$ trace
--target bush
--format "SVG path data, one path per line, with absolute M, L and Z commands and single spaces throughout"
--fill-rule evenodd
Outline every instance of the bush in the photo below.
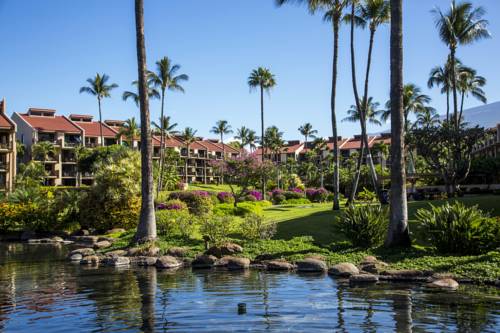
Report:
M 295 199 L 300 199 L 305 198 L 305 194 L 301 191 L 287 191 L 283 192 L 284 197 L 285 195 L 286 200 Z
M 197 216 L 201 216 L 205 215 L 210 214 L 213 208 L 213 196 L 209 192 L 203 191 L 180 191 L 178 192 L 171 192 L 169 198 L 172 200 L 176 199 L 182 201 L 186 203 L 191 214 L 193 214 Z
M 255 196 L 251 194 L 249 194 L 245 195 L 242 199 L 242 202 L 255 202 L 259 200 L 255 197 Z
M 287 200 L 282 204 L 291 205 L 298 205 L 311 204 L 311 201 L 309 199 L 303 198 L 299 198 L 301 199 L 291 199 Z
M 5 202 L 0 204 L 0 232 L 29 230 L 34 231 L 46 231 L 41 229 L 45 229 L 43 226 L 47 225 L 48 218 L 47 214 L 43 214 L 39 206 L 34 203 L 9 203 Z
M 158 235 L 168 237 L 176 236 L 180 236 L 185 238 L 189 238 L 193 233 L 195 229 L 196 222 L 196 218 L 189 214 L 188 209 L 180 210 L 170 210 L 166 209 L 164 210 L 160 210 L 156 212 L 156 219 L 157 229 Z
M 272 238 L 276 232 L 277 226 L 275 222 L 268 222 L 267 224 L 262 216 L 257 214 L 251 213 L 242 221 L 241 226 L 241 231 L 244 237 L 250 240 L 266 240 Z
M 490 218 L 476 206 L 472 207 L 467 207 L 461 203 L 457 202 L 450 205 L 449 203 L 439 207 L 432 206 L 432 209 L 419 209 L 416 214 L 417 221 L 421 223 L 429 237 L 429 242 L 440 252 L 444 253 L 467 254 L 475 254 L 484 253 L 490 250 L 497 249 L 500 245 L 500 224 L 498 220 Z
M 260 207 L 264 208 L 271 207 L 273 205 L 272 202 L 271 202 L 267 200 L 263 200 L 261 201 L 255 202 L 254 204 L 258 205 Z
M 277 205 L 284 204 L 282 203 L 286 202 L 286 197 L 282 194 L 275 194 L 277 195 L 273 195 L 272 198 L 273 203 Z
M 203 221 L 200 230 L 203 236 L 207 238 L 214 245 L 219 245 L 227 241 L 229 235 L 233 229 L 234 218 L 230 216 L 215 216 L 206 216 L 201 220 Z
M 263 197 L 261 192 L 256 190 L 252 190 L 248 192 L 248 195 L 252 196 L 258 201 L 264 200 L 263 199 Z M 256 200 L 252 200 L 250 201 L 254 201 Z
M 182 201 L 177 199 L 172 199 L 174 200 L 168 200 L 167 202 L 159 204 L 157 207 L 157 210 L 188 210 L 187 204 L 186 203 Z
M 318 188 L 320 189 L 307 189 L 306 192 L 306 197 L 312 202 L 323 202 L 327 201 L 328 196 L 328 192 L 327 190 L 323 188 Z
M 366 248 L 375 247 L 381 245 L 384 241 L 387 232 L 388 222 L 388 210 L 383 208 L 379 205 L 365 205 L 363 206 L 349 206 L 338 219 L 340 230 L 352 243 L 354 246 Z
M 235 199 L 233 195 L 231 193 L 227 192 L 220 192 L 217 194 L 217 198 L 220 203 L 230 203 L 228 204 L 234 203 Z
M 235 215 L 240 216 L 245 216 L 253 213 L 254 214 L 262 215 L 263 213 L 263 209 L 261 205 L 260 205 L 256 202 L 243 202 L 238 204 L 235 211 Z
M 363 191 L 359 192 L 357 196 L 357 199 L 364 202 L 373 202 L 376 198 L 376 194 L 373 192 L 365 188 L 363 188 Z
M 235 208 L 233 204 L 226 204 L 222 203 L 224 204 L 219 204 L 214 206 L 213 210 L 213 214 L 219 216 L 232 215 L 236 215 L 236 206 Z

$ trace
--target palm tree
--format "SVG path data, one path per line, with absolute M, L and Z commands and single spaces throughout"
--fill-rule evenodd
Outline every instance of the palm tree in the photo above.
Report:
M 483 17 L 486 11 L 481 7 L 475 7 L 469 2 L 464 2 L 458 3 L 454 0 L 452 0 L 450 8 L 445 14 L 438 7 L 432 11 L 435 16 L 435 21 L 441 40 L 449 47 L 449 56 L 451 72 L 451 86 L 453 94 L 453 107 L 455 127 L 458 129 L 459 125 L 458 112 L 458 105 L 456 63 L 456 51 L 459 45 L 467 45 L 479 40 L 491 37 L 487 27 L 489 23 Z
M 172 117 L 168 116 L 161 118 L 159 118 L 159 122 L 157 123 L 153 121 L 152 124 L 158 134 L 161 135 L 161 131 L 163 127 L 163 132 L 166 140 L 170 138 L 174 135 L 178 133 L 175 129 L 178 125 L 177 123 L 171 123 L 171 118 Z
M 124 91 L 122 95 L 122 97 L 123 101 L 127 101 L 128 99 L 132 99 L 138 108 L 139 106 L 140 99 L 139 95 L 139 92 L 128 91 Z M 148 92 L 149 98 L 157 99 L 161 97 L 158 91 L 148 82 Z M 132 85 L 138 88 L 138 81 L 136 80 L 132 82 Z
M 368 111 L 363 113 L 367 116 L 365 120 L 369 123 L 373 125 L 381 126 L 383 124 L 377 119 L 383 115 L 384 111 L 379 109 L 380 103 L 373 101 L 373 97 L 369 97 L 367 100 Z M 357 109 L 356 105 L 351 105 L 351 108 L 347 112 L 348 116 L 341 120 L 344 122 L 359 122 L 361 118 L 361 114 Z
M 313 142 L 313 148 L 318 158 L 318 162 L 320 175 L 320 187 L 323 188 L 324 186 L 324 168 L 323 153 L 327 148 L 327 142 L 322 138 L 316 138 Z
M 279 162 L 280 152 L 283 147 L 285 143 L 283 139 L 283 132 L 282 132 L 275 126 L 271 126 L 266 129 L 265 133 L 264 140 L 263 140 L 265 144 L 271 151 L 274 155 L 278 163 Z
M 477 71 L 469 67 L 463 66 L 459 70 L 457 75 L 458 75 L 457 81 L 458 89 L 461 94 L 461 100 L 460 111 L 458 121 L 460 123 L 462 118 L 464 103 L 465 98 L 469 96 L 469 94 L 483 103 L 486 104 L 487 102 L 486 94 L 482 88 L 486 85 L 486 78 L 477 75 Z
M 304 137 L 305 141 L 305 146 L 307 149 L 308 145 L 308 138 L 310 138 L 315 139 L 318 132 L 318 131 L 313 129 L 312 125 L 309 123 L 305 123 L 305 124 L 299 127 L 298 130 Z
M 264 91 L 269 92 L 276 84 L 275 76 L 266 68 L 260 67 L 252 71 L 247 81 L 250 89 L 255 89 L 259 88 L 260 92 L 261 118 L 261 136 L 262 154 L 261 158 L 263 162 L 266 152 L 266 148 L 264 140 Z M 262 192 L 265 200 L 266 196 L 266 181 L 264 175 L 262 182 Z
M 184 89 L 181 84 L 181 83 L 189 80 L 189 76 L 185 74 L 177 74 L 181 67 L 179 64 L 171 65 L 171 61 L 168 57 L 164 57 L 156 62 L 157 68 L 157 72 L 150 72 L 150 81 L 155 87 L 160 89 L 161 93 L 161 106 L 160 119 L 164 119 L 164 110 L 166 91 L 169 90 L 184 93 Z M 160 174 L 163 174 L 164 164 L 165 138 L 165 127 L 162 126 L 164 122 L 160 122 L 161 127 L 160 130 Z M 158 191 L 161 191 L 163 186 L 162 181 L 162 177 L 159 177 L 158 182 Z
M 94 78 L 89 78 L 86 80 L 89 85 L 80 88 L 79 92 L 82 93 L 84 92 L 97 97 L 99 113 L 99 121 L 101 125 L 102 123 L 102 117 L 101 100 L 104 98 L 110 97 L 111 90 L 117 88 L 118 86 L 116 83 L 108 84 L 109 76 L 105 74 L 99 74 L 98 72 Z M 104 142 L 102 129 L 102 125 L 100 127 L 100 134 L 101 146 L 104 146 Z
M 128 141 L 132 143 L 136 138 L 140 136 L 140 127 L 136 121 L 135 117 L 134 117 L 127 119 L 116 135 L 117 140 L 118 140 L 123 137 L 125 137 Z
M 428 108 L 423 112 L 418 113 L 415 125 L 420 127 L 429 128 L 438 124 L 439 122 L 439 117 L 436 111 L 432 108 Z
M 154 241 L 157 237 L 154 203 L 153 184 L 152 145 L 150 123 L 149 101 L 145 47 L 144 24 L 144 9 L 143 0 L 135 0 L 136 37 L 138 68 L 138 80 L 141 121 L 141 191 L 142 195 L 141 204 L 140 219 L 134 239 L 137 242 Z
M 243 148 L 248 145 L 249 142 L 248 141 L 249 134 L 251 130 L 244 126 L 240 127 L 242 128 L 237 129 L 235 139 L 240 140 L 241 144 L 241 145 Z
M 36 160 L 44 162 L 49 160 L 57 151 L 56 147 L 53 143 L 44 141 L 40 141 L 31 147 L 33 158 Z
M 390 152 L 390 148 L 389 145 L 383 142 L 378 142 L 373 145 L 373 149 L 374 153 L 379 155 L 380 160 L 380 164 L 382 173 L 384 172 L 385 167 L 385 163 L 388 157 Z M 384 181 L 383 180 L 381 181 L 382 191 L 384 188 Z
M 247 143 L 251 152 L 255 151 L 255 150 L 257 147 L 257 142 L 259 139 L 259 138 L 254 130 L 249 130 L 248 136 L 247 139 Z
M 407 201 L 404 148 L 404 126 L 403 83 L 403 29 L 402 20 L 403 12 L 402 5 L 402 0 L 391 0 L 391 36 L 390 40 L 391 50 L 391 92 L 390 96 L 391 104 L 391 172 L 390 221 L 386 246 L 393 247 L 401 246 L 406 247 L 412 246 L 409 234 L 408 221 Z
M 187 151 L 187 155 L 185 161 L 185 182 L 188 183 L 188 161 L 190 157 L 190 145 L 197 141 L 196 135 L 197 131 L 192 129 L 191 127 L 186 127 L 182 133 L 181 136 L 186 146 Z
M 350 0 L 307 0 L 308 3 L 309 11 L 314 14 L 318 10 L 322 10 L 325 12 L 324 16 L 324 20 L 332 23 L 333 33 L 333 50 L 332 73 L 332 81 L 330 106 L 331 108 L 331 123 L 333 136 L 334 170 L 333 182 L 334 196 L 333 210 L 340 210 L 339 197 L 339 150 L 337 138 L 338 134 L 336 111 L 336 97 L 337 87 L 339 43 L 339 32 L 344 10 Z M 278 6 L 293 0 L 277 0 Z M 297 1 L 304 2 L 305 0 L 301 1 Z
M 216 126 L 212 127 L 211 132 L 220 136 L 223 152 L 223 160 L 225 163 L 226 157 L 224 139 L 224 135 L 230 134 L 234 132 L 233 131 L 231 127 L 226 120 L 220 120 L 216 122 Z M 222 168 L 221 183 L 224 184 L 224 167 Z
M 452 84 L 450 72 L 451 72 L 449 59 L 444 66 L 438 66 L 433 68 L 430 73 L 428 81 L 428 87 L 433 88 L 434 86 L 441 87 L 441 92 L 446 94 L 447 107 L 446 114 L 446 118 L 449 122 L 450 104 L 450 93 Z

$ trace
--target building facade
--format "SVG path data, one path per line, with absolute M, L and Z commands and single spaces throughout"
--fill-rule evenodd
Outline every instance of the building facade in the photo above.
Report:
M 13 189 L 16 172 L 16 142 L 15 138 L 16 128 L 16 124 L 6 115 L 6 101 L 4 99 L 0 101 L 0 192 L 9 192 Z

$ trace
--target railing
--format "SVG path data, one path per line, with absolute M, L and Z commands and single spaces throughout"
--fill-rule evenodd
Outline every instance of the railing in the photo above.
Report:
M 93 178 L 93 174 L 89 172 L 84 172 L 83 174 L 82 172 L 82 177 L 85 178 Z
M 12 142 L 8 142 L 6 143 L 0 143 L 0 149 L 12 149 Z
M 54 171 L 49 171 L 47 174 L 48 177 L 57 177 L 59 176 L 58 172 Z
M 2 161 L 1 163 L 0 161 L 0 170 L 4 170 L 8 169 L 8 165 L 7 163 Z
M 62 173 L 62 177 L 76 177 L 76 172 L 74 171 L 63 171 Z
M 69 142 L 65 141 L 64 143 L 64 147 L 68 147 L 73 148 L 81 145 L 81 143 L 79 142 Z
M 72 163 L 76 162 L 76 158 L 74 156 L 66 157 L 63 156 L 62 161 L 64 163 Z

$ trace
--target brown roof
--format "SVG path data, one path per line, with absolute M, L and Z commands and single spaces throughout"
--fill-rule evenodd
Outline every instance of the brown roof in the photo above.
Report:
M 6 105 L 5 100 L 1 100 L 0 103 L 0 128 L 5 129 L 14 129 L 14 126 L 6 114 Z
M 117 133 L 116 131 L 105 125 L 98 122 L 80 121 L 75 121 L 76 124 L 82 128 L 85 132 L 85 136 L 90 137 L 99 137 L 100 135 L 100 127 L 103 127 L 102 128 L 103 137 L 111 138 L 115 138 Z
M 23 120 L 24 120 L 32 127 L 39 131 L 57 132 L 76 133 L 81 133 L 81 129 L 76 126 L 70 120 L 63 116 L 37 116 L 25 114 L 20 114 Z
M 342 150 L 347 149 L 360 149 L 361 145 L 361 138 L 358 136 L 354 137 L 356 138 L 351 139 L 347 142 L 341 147 Z M 373 146 L 373 143 L 376 137 L 374 136 L 369 136 L 368 139 L 369 148 Z

